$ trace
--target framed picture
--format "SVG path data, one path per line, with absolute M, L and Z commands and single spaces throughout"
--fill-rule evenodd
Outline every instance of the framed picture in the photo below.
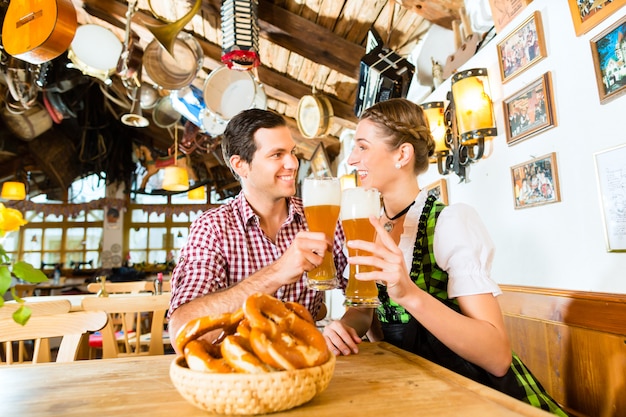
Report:
M 595 154 L 595 161 L 599 193 L 603 220 L 605 228 L 606 247 L 609 252 L 626 252 L 626 144 L 614 148 L 599 152 Z
M 541 18 L 540 12 L 536 11 L 533 14 L 497 45 L 498 54 L 502 79 L 504 83 L 508 81 L 522 72 L 529 67 L 547 56 L 544 33 Z
M 626 0 L 598 0 L 594 1 L 568 0 L 570 10 L 575 30 L 577 37 L 587 32 L 616 11 L 617 10 L 626 4 Z
M 431 195 L 435 196 L 438 200 L 447 205 L 448 205 L 447 183 L 445 178 L 442 178 L 428 185 L 426 188 L 429 196 Z
M 544 156 L 531 160 L 515 166 L 511 167 L 511 172 L 514 195 L 514 205 L 515 209 L 537 206 L 560 201 L 559 181 L 556 160 L 556 153 L 553 152 Z
M 501 33 L 502 29 L 516 17 L 526 6 L 532 2 L 532 0 L 489 0 L 494 25 L 497 33 Z
M 311 175 L 315 177 L 327 177 L 333 175 L 331 171 L 330 163 L 329 159 L 322 142 L 320 142 L 313 153 L 311 159 Z
M 600 101 L 604 103 L 622 94 L 626 91 L 626 63 L 624 59 L 626 55 L 626 42 L 624 38 L 626 35 L 626 17 L 623 17 L 610 27 L 601 33 L 590 41 Z
M 531 83 L 523 89 L 503 101 L 504 114 L 506 127 L 507 144 L 513 144 L 552 127 L 556 126 L 555 113 L 551 79 L 551 73 L 547 72 L 543 76 Z

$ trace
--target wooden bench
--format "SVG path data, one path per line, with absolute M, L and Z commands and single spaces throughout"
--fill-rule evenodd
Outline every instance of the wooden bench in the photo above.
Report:
M 605 417 L 626 415 L 626 294 L 580 292 L 531 287 L 500 285 L 503 295 L 498 298 L 514 350 L 528 366 L 550 394 L 574 416 Z

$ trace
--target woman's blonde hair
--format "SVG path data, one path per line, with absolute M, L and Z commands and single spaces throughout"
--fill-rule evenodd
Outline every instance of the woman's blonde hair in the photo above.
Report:
M 395 98 L 376 103 L 364 111 L 360 117 L 360 121 L 367 119 L 377 124 L 381 134 L 391 150 L 399 148 L 404 142 L 413 145 L 415 155 L 414 164 L 414 171 L 416 175 L 427 171 L 430 157 L 434 154 L 435 145 L 434 140 L 429 129 L 429 124 L 425 114 L 420 106 L 404 98 Z

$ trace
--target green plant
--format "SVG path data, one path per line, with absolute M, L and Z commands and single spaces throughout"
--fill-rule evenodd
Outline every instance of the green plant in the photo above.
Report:
M 10 289 L 13 299 L 22 305 L 13 313 L 13 319 L 20 324 L 25 325 L 31 316 L 31 310 L 27 307 L 23 305 L 24 301 L 16 293 L 14 287 L 11 287 L 12 280 L 12 276 L 31 283 L 45 282 L 49 279 L 40 270 L 36 269 L 28 262 L 20 261 L 12 263 L 1 242 L 7 233 L 19 230 L 20 227 L 27 223 L 20 211 L 6 207 L 0 202 L 0 307 L 4 306 L 4 294 Z

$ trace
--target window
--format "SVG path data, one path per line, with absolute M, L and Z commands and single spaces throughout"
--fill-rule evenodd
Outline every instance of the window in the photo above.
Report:
M 168 195 L 137 194 L 135 202 L 131 203 L 127 212 L 125 222 L 128 226 L 127 245 L 130 264 L 149 264 L 153 265 L 163 264 L 167 267 L 171 267 L 175 262 L 178 253 L 187 239 L 190 224 L 207 208 L 206 203 L 188 200 L 187 193 Z M 189 204 L 197 204 L 197 210 L 180 210 L 184 204 L 187 209 Z
M 59 204 L 59 210 L 55 209 L 54 203 L 48 201 L 45 195 L 40 195 L 31 200 L 36 203 L 40 203 L 44 209 L 26 210 L 23 217 L 29 222 L 21 228 L 19 234 L 15 233 L 10 234 L 10 244 L 4 244 L 13 259 L 20 259 L 30 263 L 34 266 L 47 270 L 53 269 L 55 264 L 61 263 L 63 268 L 79 268 L 85 266 L 96 269 L 100 263 L 100 249 L 103 233 L 103 222 L 104 214 L 103 209 L 99 208 L 81 210 L 77 213 L 72 213 Z M 70 197 L 74 203 L 84 203 L 105 197 L 105 184 L 96 175 L 73 182 L 70 192 Z

